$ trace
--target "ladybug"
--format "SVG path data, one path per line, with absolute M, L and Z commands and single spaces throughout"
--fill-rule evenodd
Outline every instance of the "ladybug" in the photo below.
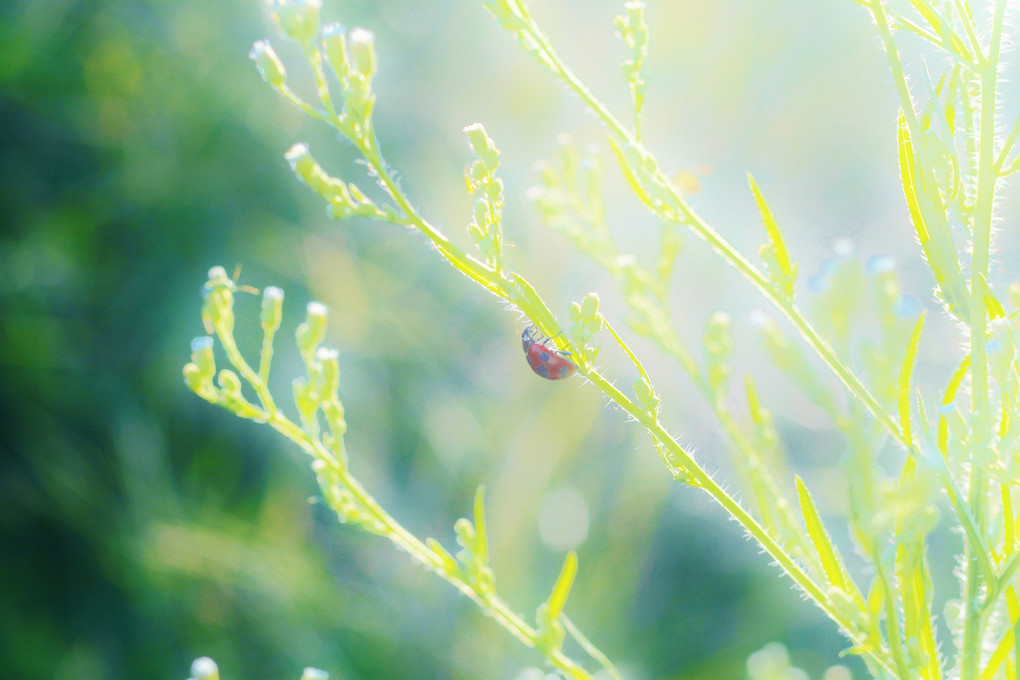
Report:
M 548 342 L 548 338 L 542 338 L 534 326 L 529 326 L 522 331 L 522 343 L 526 358 L 530 367 L 537 375 L 550 380 L 557 380 L 569 377 L 577 371 L 577 365 L 568 359 L 566 353 L 549 347 L 544 343 Z

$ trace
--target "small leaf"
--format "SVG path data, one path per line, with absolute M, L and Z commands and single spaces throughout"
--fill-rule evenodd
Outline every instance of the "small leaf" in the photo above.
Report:
M 943 215 L 933 208 L 930 214 L 937 222 L 933 225 L 937 238 L 933 238 L 932 231 L 927 223 L 921 201 L 922 181 L 916 174 L 918 163 L 904 113 L 901 109 L 898 116 L 898 128 L 897 133 L 901 182 L 911 219 L 932 273 L 950 311 L 959 318 L 966 318 L 968 305 L 966 293 L 961 282 L 962 276 L 956 254 L 949 243 L 948 226 Z
M 655 204 L 650 196 L 638 179 L 634 172 L 630 162 L 626 156 L 625 151 L 615 139 L 609 136 L 610 147 L 627 184 L 636 197 L 644 203 L 648 210 L 654 214 L 660 214 L 661 207 Z
M 815 548 L 829 583 L 849 593 L 847 582 L 835 548 L 826 532 L 809 493 L 801 478 L 796 476 L 796 485 L 802 513 L 808 533 Z
M 940 677 L 938 648 L 933 627 L 933 618 L 925 614 L 930 610 L 931 602 L 927 587 L 929 580 L 924 560 L 918 560 L 914 567 L 911 582 L 910 592 L 915 615 L 909 618 L 915 619 L 911 628 L 915 627 L 920 629 L 906 633 L 916 632 L 918 638 L 920 657 L 927 660 L 921 670 L 923 680 L 935 680 Z
M 949 53 L 948 43 L 952 43 L 952 48 L 962 60 L 970 60 L 970 55 L 962 39 L 936 10 L 926 0 L 910 0 L 910 3 L 945 43 L 940 46 Z
M 1007 554 L 1014 551 L 1015 547 L 1015 523 L 1016 519 L 1013 514 L 1012 507 L 1010 488 L 1007 484 L 1000 485 L 1000 491 L 1002 507 L 1002 514 L 1004 529 L 1004 546 Z
M 880 617 L 885 597 L 885 589 L 881 578 L 874 578 L 867 596 L 867 604 L 868 610 L 871 615 L 871 620 L 876 627 Z
M 559 324 L 549 308 L 535 289 L 527 280 L 515 273 L 511 273 L 511 278 L 513 285 L 519 291 L 520 295 L 514 297 L 514 301 L 525 315 L 541 330 L 545 331 L 549 329 L 558 328 Z
M 900 424 L 904 437 L 904 442 L 908 448 L 913 447 L 913 442 L 910 415 L 910 384 L 919 341 L 926 316 L 926 312 L 922 312 L 915 326 L 907 346 L 900 369 L 898 385 L 898 401 Z
M 487 537 L 484 510 L 484 497 L 485 489 L 484 485 L 479 485 L 475 495 L 474 506 L 474 526 L 476 534 L 475 553 L 481 563 L 488 564 L 488 556 Z
M 506 296 L 492 276 L 487 274 L 491 271 L 489 267 L 475 258 L 464 253 L 451 244 L 440 242 L 434 242 L 435 246 L 444 256 L 451 265 L 495 295 L 501 298 Z M 482 270 L 485 274 L 481 273 L 477 270 Z
M 943 407 L 951 405 L 955 401 L 958 390 L 970 369 L 971 356 L 968 354 L 963 360 L 952 376 L 946 388 L 941 404 Z M 937 446 L 944 459 L 948 462 L 948 424 L 944 415 L 940 414 L 939 419 L 937 439 Z
M 578 561 L 575 551 L 569 551 L 566 556 L 562 569 L 547 601 L 549 618 L 555 619 L 560 616 L 570 591 L 578 569 Z
M 1006 317 L 1006 313 L 1002 305 L 992 291 L 983 275 L 979 274 L 975 278 L 974 285 L 977 285 L 980 289 L 990 320 Z
M 745 389 L 749 412 L 751 418 L 753 423 L 758 426 L 762 425 L 765 420 L 763 417 L 762 408 L 752 374 L 745 374 Z
M 910 214 L 922 248 L 927 252 L 931 238 L 922 215 L 916 191 L 914 172 L 914 153 L 909 131 L 902 109 L 898 117 L 898 142 L 901 182 Z
M 1016 155 L 1011 162 L 1003 167 L 1000 172 L 1000 177 L 1005 177 L 1014 173 L 1020 170 L 1020 154 Z
M 1014 653 L 1015 639 L 1013 634 L 1006 634 L 1001 637 L 998 645 L 989 658 L 984 670 L 980 676 L 980 680 L 992 680 L 997 677 L 1001 677 L 997 672 L 1008 657 Z M 1007 606 L 1008 622 L 1011 626 L 1015 626 L 1020 617 L 1020 605 L 1014 588 L 1006 588 L 1005 597 Z
M 457 562 L 449 552 L 434 538 L 428 537 L 426 540 L 426 544 L 431 551 L 439 558 L 443 566 L 447 572 L 453 574 L 458 572 L 459 568 Z
M 374 205 L 374 202 L 353 183 L 348 183 L 345 191 L 350 195 L 356 205 Z
M 594 319 L 598 311 L 599 305 L 599 298 L 598 294 L 594 292 L 590 292 L 582 300 L 580 308 L 580 317 L 586 321 Z
M 768 237 L 771 250 L 779 267 L 781 278 L 776 281 L 788 297 L 792 298 L 794 281 L 796 275 L 795 269 L 791 263 L 782 234 L 777 223 L 774 218 L 770 209 L 752 175 L 748 172 L 748 181 L 764 223 Z

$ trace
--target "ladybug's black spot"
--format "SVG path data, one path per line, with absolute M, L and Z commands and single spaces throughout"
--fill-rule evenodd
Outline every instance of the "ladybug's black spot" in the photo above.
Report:
M 539 357 L 542 362 L 548 362 L 551 358 L 551 356 L 548 351 L 543 350 L 539 353 Z
M 548 367 L 544 364 L 540 364 L 534 367 L 534 371 L 539 375 L 544 378 L 549 378 L 549 371 Z

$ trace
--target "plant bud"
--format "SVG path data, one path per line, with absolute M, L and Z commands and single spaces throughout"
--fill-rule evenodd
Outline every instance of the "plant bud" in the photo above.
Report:
M 309 44 L 318 32 L 319 26 L 319 13 L 323 0 L 271 0 L 272 18 L 279 26 L 283 34 L 303 45 Z
M 269 286 L 263 292 L 261 316 L 260 318 L 263 329 L 267 330 L 271 329 L 275 331 L 279 327 L 282 317 L 282 306 L 284 298 L 284 290 L 274 286 Z
M 193 363 L 198 367 L 200 374 L 203 378 L 210 379 L 215 373 L 215 361 L 213 353 L 213 338 L 208 336 L 200 336 L 193 339 L 191 343 L 191 358 Z
M 274 88 L 281 88 L 286 83 L 286 69 L 267 39 L 255 42 L 249 54 L 249 58 L 253 60 L 264 81 Z
M 218 668 L 215 662 L 210 657 L 202 657 L 193 661 L 190 671 L 193 680 L 219 680 Z
M 377 62 L 374 44 L 374 34 L 368 30 L 357 26 L 348 33 L 348 44 L 354 68 L 364 76 L 366 80 L 371 80 L 377 72 Z
M 302 355 L 307 357 L 313 355 L 316 349 L 325 337 L 328 314 L 328 308 L 320 302 L 309 302 L 306 308 L 307 314 L 306 321 L 299 325 L 296 332 L 297 343 Z
M 327 397 L 336 393 L 339 387 L 339 377 L 338 350 L 323 347 L 318 349 L 315 355 L 321 366 L 321 375 L 323 386 L 323 394 Z
M 324 27 L 321 33 L 324 53 L 327 61 L 339 78 L 344 78 L 349 68 L 349 57 L 347 43 L 346 30 L 344 26 L 338 23 L 331 23 Z

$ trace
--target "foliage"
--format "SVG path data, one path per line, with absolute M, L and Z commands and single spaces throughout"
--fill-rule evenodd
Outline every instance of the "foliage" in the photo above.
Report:
M 896 127 L 902 188 L 914 229 L 933 276 L 938 307 L 969 337 L 967 352 L 938 395 L 925 398 L 913 375 L 927 315 L 901 291 L 894 264 L 873 258 L 865 271 L 844 249 L 809 284 L 815 294 L 811 319 L 797 299 L 798 266 L 759 184 L 748 178 L 764 224 L 761 265 L 754 264 L 697 213 L 642 141 L 640 121 L 646 106 L 647 31 L 641 2 L 629 2 L 615 27 L 632 54 L 622 67 L 632 94 L 634 124 L 626 127 L 566 66 L 525 6 L 515 0 L 484 2 L 495 18 L 550 74 L 565 84 L 604 125 L 615 162 L 629 188 L 662 226 L 657 258 L 649 265 L 616 246 L 608 225 L 599 157 L 581 154 L 566 140 L 556 161 L 544 164 L 532 199 L 545 220 L 610 275 L 626 301 L 630 330 L 654 342 L 687 373 L 718 419 L 734 453 L 734 467 L 748 485 L 751 508 L 746 510 L 660 421 L 661 398 L 652 377 L 592 292 L 570 306 L 571 325 L 563 330 L 540 293 L 509 261 L 502 225 L 504 198 L 498 147 L 479 123 L 464 129 L 474 157 L 464 175 L 475 205 L 466 231 L 476 250 L 468 253 L 421 214 L 397 182 L 375 135 L 373 81 L 378 71 L 373 35 L 364 28 L 318 27 L 318 2 L 275 2 L 274 16 L 284 35 L 299 44 L 312 71 L 318 103 L 310 103 L 290 87 L 286 70 L 268 42 L 258 42 L 250 53 L 266 83 L 306 114 L 332 127 L 354 146 L 384 195 L 384 202 L 322 169 L 305 144 L 295 144 L 286 156 L 295 174 L 326 201 L 330 215 L 339 219 L 357 215 L 413 228 L 452 266 L 528 319 L 577 365 L 584 380 L 643 427 L 671 477 L 711 496 L 839 628 L 874 678 L 1016 678 L 1013 628 L 1020 616 L 1013 580 L 1020 562 L 1014 497 L 1020 381 L 1015 362 L 1016 327 L 989 281 L 996 193 L 1003 178 L 1020 168 L 1015 150 L 1020 118 L 1004 137 L 997 130 L 1006 2 L 994 1 L 982 27 L 966 2 L 911 1 L 911 14 L 901 14 L 880 0 L 857 0 L 873 16 L 901 105 Z M 572 552 L 532 626 L 517 616 L 496 592 L 480 490 L 475 499 L 474 518 L 455 525 L 461 550 L 455 558 L 435 540 L 419 541 L 392 518 L 348 471 L 337 352 L 319 347 L 326 334 L 326 307 L 312 302 L 296 335 L 306 374 L 292 383 L 300 424 L 285 417 L 268 389 L 273 339 L 281 320 L 282 290 L 267 287 L 262 297 L 262 350 L 257 368 L 245 363 L 234 337 L 234 293 L 239 289 L 221 267 L 212 269 L 207 283 L 203 318 L 234 368 L 217 372 L 211 337 L 196 338 L 184 378 L 195 393 L 246 418 L 267 423 L 311 454 L 324 500 L 340 519 L 387 538 L 473 599 L 486 613 L 570 678 L 592 677 L 562 646 L 567 633 L 614 678 L 615 667 L 562 612 L 578 566 Z M 704 331 L 704 365 L 695 358 L 670 315 L 668 291 L 683 228 L 707 243 L 788 321 L 796 340 L 764 314 L 757 317 L 763 345 L 772 362 L 831 417 L 846 437 L 847 530 L 869 570 L 870 583 L 854 575 L 804 480 L 787 472 L 790 467 L 754 378 L 743 381 L 751 419 L 745 424 L 729 410 L 733 338 L 729 317 L 715 314 Z M 940 498 L 947 500 L 949 520 L 962 531 L 958 596 L 945 610 L 951 640 L 940 640 L 929 560 Z M 901 44 L 906 36 L 919 38 L 947 58 L 945 73 L 919 77 L 926 97 L 916 100 L 909 91 Z M 596 362 L 613 344 L 630 360 L 636 377 L 628 394 Z M 862 340 L 857 305 L 867 284 L 872 290 L 880 339 Z M 845 408 L 819 376 L 814 359 L 841 382 L 851 399 Z M 896 473 L 887 473 L 883 450 L 894 445 Z

